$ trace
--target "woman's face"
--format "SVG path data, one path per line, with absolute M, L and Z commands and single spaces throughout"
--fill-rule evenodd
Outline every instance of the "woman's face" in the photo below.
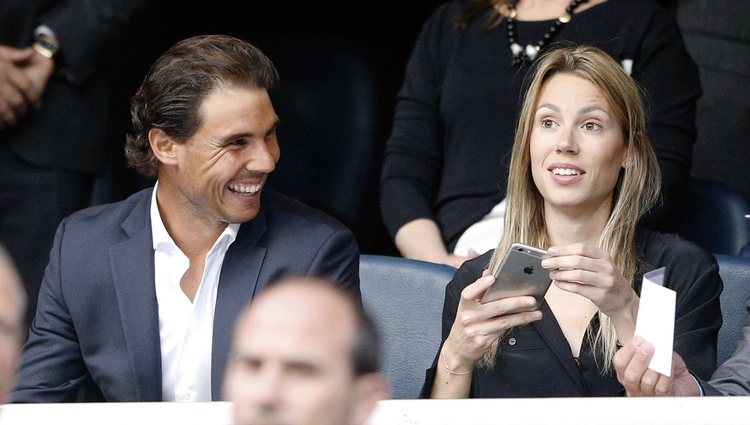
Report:
M 612 113 L 610 106 L 599 88 L 589 81 L 575 75 L 563 73 L 551 77 L 543 86 L 534 111 L 530 141 L 530 154 L 532 175 L 536 186 L 545 200 L 545 208 L 554 208 L 576 214 L 594 212 L 605 207 L 609 213 L 614 189 L 627 152 L 622 129 Z

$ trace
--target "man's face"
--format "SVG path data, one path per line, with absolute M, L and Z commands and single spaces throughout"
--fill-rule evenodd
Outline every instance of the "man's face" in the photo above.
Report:
M 230 360 L 225 387 L 225 397 L 234 403 L 235 425 L 279 424 L 294 425 L 346 425 L 354 422 L 356 406 L 362 392 L 358 387 L 360 378 L 353 376 L 352 357 L 355 335 L 353 313 L 346 308 L 317 293 L 296 287 L 296 291 L 283 288 L 267 298 L 257 300 L 250 313 L 242 317 L 235 335 L 233 356 Z
M 8 267 L 7 263 L 0 259 L 0 404 L 7 402 L 7 397 L 14 385 L 14 377 L 16 366 L 16 361 L 20 347 L 21 339 L 21 329 L 22 313 L 17 284 L 17 277 Z
M 172 191 L 170 198 L 174 200 L 178 209 L 190 212 L 199 223 L 241 223 L 253 219 L 258 213 L 260 206 L 260 194 L 268 176 L 274 169 L 280 155 L 276 129 L 279 121 L 266 90 L 251 87 L 225 86 L 216 89 L 204 98 L 200 108 L 202 124 L 195 134 L 184 143 L 174 145 L 176 169 L 174 173 L 160 174 L 160 187 Z

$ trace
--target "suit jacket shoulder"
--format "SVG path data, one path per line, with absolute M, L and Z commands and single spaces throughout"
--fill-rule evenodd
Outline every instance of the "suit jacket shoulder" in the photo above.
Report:
M 330 216 L 283 195 L 270 191 L 264 191 L 263 209 L 258 217 L 249 223 L 245 223 L 242 227 L 253 228 L 265 224 L 266 229 L 258 244 L 267 249 L 267 258 L 263 266 L 284 265 L 280 267 L 269 267 L 267 279 L 272 280 L 283 275 L 295 274 L 300 275 L 309 275 L 327 278 L 339 283 L 359 299 L 359 280 L 358 273 L 359 251 L 354 237 L 351 231 Z

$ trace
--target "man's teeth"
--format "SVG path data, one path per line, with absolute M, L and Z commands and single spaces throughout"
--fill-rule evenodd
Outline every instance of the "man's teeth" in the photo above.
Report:
M 574 169 L 560 168 L 554 168 L 553 170 L 553 174 L 558 175 L 570 176 L 571 175 L 580 175 L 579 171 Z
M 232 191 L 247 194 L 254 194 L 258 192 L 261 188 L 263 184 L 250 185 L 234 184 L 230 184 L 228 188 Z

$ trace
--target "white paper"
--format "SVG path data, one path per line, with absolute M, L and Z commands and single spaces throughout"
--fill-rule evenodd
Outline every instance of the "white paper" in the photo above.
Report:
M 649 364 L 650 369 L 669 377 L 671 372 L 676 299 L 676 292 L 662 286 L 665 272 L 665 267 L 644 274 L 640 298 L 639 307 L 635 331 L 635 336 L 641 336 L 655 347 L 655 352 Z

